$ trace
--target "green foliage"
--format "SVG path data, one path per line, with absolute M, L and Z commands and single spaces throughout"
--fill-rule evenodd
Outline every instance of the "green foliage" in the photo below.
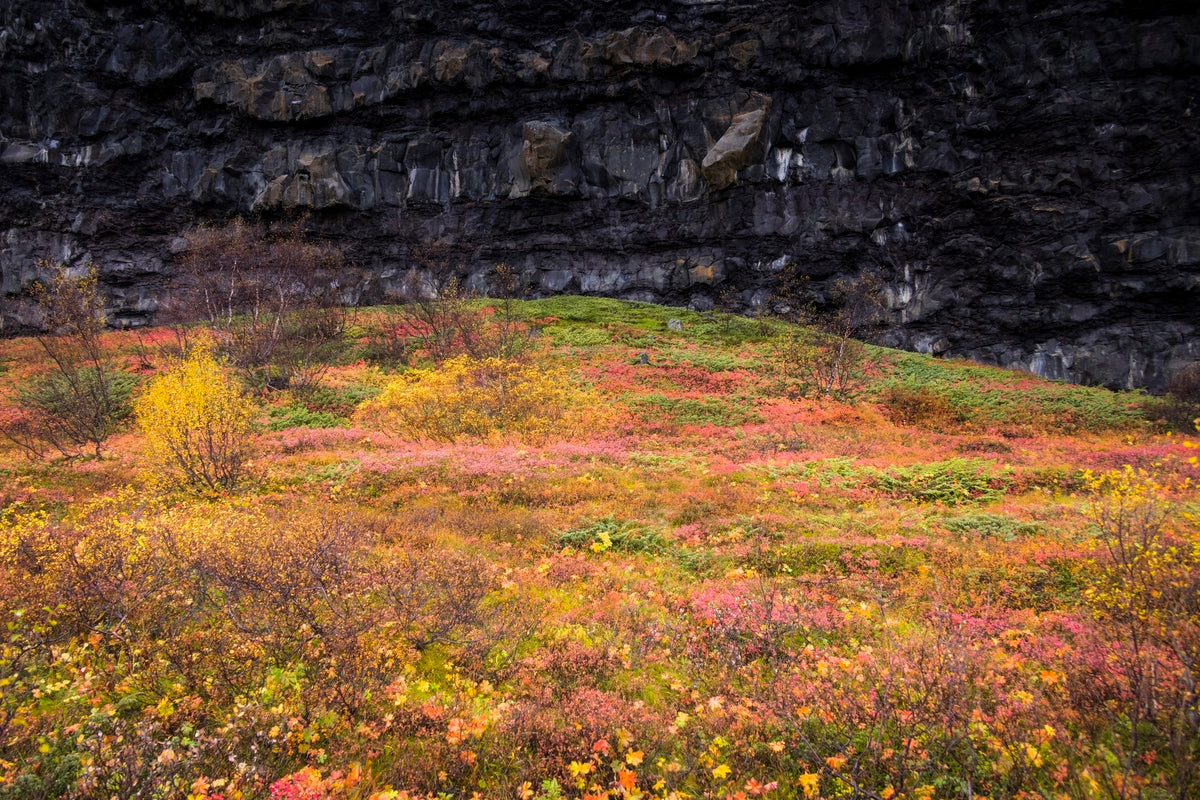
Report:
M 579 346 L 603 345 L 612 341 L 611 330 L 622 328 L 660 337 L 679 338 L 698 343 L 726 345 L 766 341 L 781 333 L 787 327 L 782 321 L 758 320 L 716 312 L 701 313 L 683 309 L 630 301 L 576 296 L 557 296 L 518 304 L 519 313 L 527 319 L 552 318 L 545 331 L 557 342 Z M 671 319 L 680 319 L 683 328 L 682 332 L 671 331 L 668 324 Z
M 664 553 L 669 547 L 669 542 L 657 531 L 630 520 L 620 521 L 610 516 L 595 521 L 588 525 L 559 534 L 556 540 L 560 546 L 567 546 L 598 553 L 604 552 L 610 549 L 620 552 L 635 553 Z
M 134 376 L 95 366 L 72 366 L 63 367 L 34 379 L 31 385 L 18 389 L 17 402 L 32 415 L 33 432 L 36 439 L 52 446 L 65 455 L 92 444 L 98 456 L 100 445 L 113 433 L 120 429 L 132 411 L 131 396 L 139 380 Z
M 998 429 L 1019 434 L 1033 434 L 1041 432 L 1096 432 L 1132 430 L 1144 425 L 1144 410 L 1149 399 L 1141 395 L 1115 393 L 1105 389 L 1042 381 L 1023 374 L 966 362 L 942 361 L 915 354 L 892 352 L 889 357 L 893 367 L 891 380 L 876 387 L 875 397 L 897 423 L 937 429 Z
M 586 349 L 601 347 L 612 344 L 612 334 L 605 329 L 588 325 L 556 324 L 549 325 L 545 330 L 554 344 Z
M 534 800 L 560 800 L 563 796 L 561 787 L 557 779 L 544 779 L 541 784 L 541 790 L 534 798 Z
M 286 407 L 270 409 L 268 413 L 269 419 L 269 429 L 276 432 L 292 428 L 332 428 L 337 427 L 343 423 L 343 418 L 328 412 L 318 411 L 313 411 L 302 405 L 291 405 Z
M 1006 471 L 997 471 L 994 464 L 986 461 L 956 458 L 945 461 L 892 468 L 880 474 L 876 479 L 876 486 L 884 492 L 909 498 L 918 502 L 941 503 L 948 505 L 994 501 L 1003 496 L 1011 482 L 1011 475 Z
M 1042 526 L 1036 523 L 1019 521 L 1003 515 L 980 513 L 959 516 L 942 520 L 942 525 L 948 530 L 954 533 L 975 538 L 989 538 L 1005 541 L 1012 541 L 1019 538 L 1034 536 L 1042 532 Z
M 697 425 L 735 426 L 762 421 L 762 417 L 749 400 L 705 398 L 700 399 L 672 397 L 656 393 L 639 395 L 626 398 L 626 402 L 636 416 L 648 424 Z
M 324 413 L 341 418 L 349 418 L 361 404 L 379 395 L 381 389 L 377 386 L 358 384 L 350 384 L 336 388 L 319 387 L 301 397 L 302 405 L 315 413 Z
M 56 737 L 52 743 L 45 743 L 46 750 L 35 764 L 26 765 L 29 771 L 22 772 L 10 783 L 0 785 L 0 800 L 41 800 L 45 798 L 68 797 L 74 789 L 84 768 L 82 754 L 75 751 L 73 743 L 69 737 Z
M 826 574 L 843 575 L 866 568 L 879 575 L 889 577 L 914 574 L 928 562 L 927 555 L 918 548 L 880 544 L 864 545 L 812 540 L 784 546 L 768 548 L 747 558 L 746 563 L 762 574 L 770 576 Z
M 762 368 L 760 359 L 739 357 L 723 349 L 699 348 L 688 349 L 673 347 L 660 355 L 659 363 L 694 366 L 713 373 L 743 369 L 757 370 Z

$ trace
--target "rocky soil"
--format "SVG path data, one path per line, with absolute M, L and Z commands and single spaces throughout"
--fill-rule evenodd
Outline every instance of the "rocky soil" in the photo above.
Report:
M 0 4 L 0 307 L 6 332 L 37 324 L 23 296 L 42 258 L 99 263 L 116 322 L 135 324 L 151 319 L 165 298 L 182 232 L 198 222 L 244 215 L 279 221 L 305 213 L 307 226 L 344 246 L 365 277 L 344 289 L 351 301 L 392 297 L 432 238 L 445 241 L 475 287 L 499 261 L 517 269 L 528 294 L 571 292 L 748 311 L 787 303 L 796 276 L 808 276 L 803 300 L 821 302 L 835 280 L 877 271 L 884 281 L 891 318 L 884 343 L 1013 366 L 1075 381 L 1161 388 L 1170 370 L 1200 357 L 1200 16 L 1193 3 L 827 0 L 820 2 L 693 0 L 577 0 L 571 3 L 446 0 L 190 0 L 119 2 L 12 0 Z

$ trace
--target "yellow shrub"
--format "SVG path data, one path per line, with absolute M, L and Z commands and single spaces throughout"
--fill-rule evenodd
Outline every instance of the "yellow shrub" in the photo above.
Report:
M 228 489 L 236 485 L 244 475 L 254 423 L 254 408 L 242 394 L 234 379 L 214 360 L 208 347 L 202 345 L 192 351 L 182 363 L 153 379 L 135 404 L 136 419 L 146 438 L 148 458 L 153 475 L 169 486 L 184 487 L 202 491 Z
M 359 419 L 380 428 L 414 438 L 451 441 L 464 437 L 487 437 L 497 434 L 514 435 L 522 439 L 540 441 L 571 427 L 577 413 L 586 403 L 584 394 L 571 386 L 566 370 L 526 361 L 458 356 L 444 362 L 439 369 L 412 369 L 388 384 L 379 396 L 360 408 Z

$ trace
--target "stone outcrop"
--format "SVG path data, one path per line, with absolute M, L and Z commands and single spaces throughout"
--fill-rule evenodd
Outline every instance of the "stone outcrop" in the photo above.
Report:
M 528 293 L 579 292 L 746 311 L 777 304 L 780 280 L 802 273 L 817 303 L 832 282 L 868 269 L 882 274 L 892 318 L 884 342 L 942 355 L 970 357 L 1078 381 L 1161 388 L 1170 371 L 1200 355 L 1200 16 L 1191 3 L 1127 4 L 1090 0 L 1051 4 L 1003 0 L 821 0 L 807 4 L 722 0 L 582 0 L 572 4 L 414 0 L 185 0 L 175 3 L 25 0 L 0 7 L 0 313 L 5 331 L 20 331 L 32 321 L 24 296 L 42 258 L 98 262 L 115 321 L 136 324 L 153 319 L 173 270 L 172 244 L 189 225 L 243 214 L 278 220 L 306 214 L 306 225 L 344 246 L 369 277 L 362 299 L 386 299 L 420 261 L 413 253 L 432 237 L 448 244 L 474 287 L 501 260 L 518 271 Z
M 770 147 L 764 142 L 771 99 L 760 95 L 755 97 L 751 106 L 734 115 L 728 128 L 717 142 L 709 148 L 701 163 L 701 170 L 704 178 L 713 189 L 723 189 L 736 184 L 738 171 L 762 162 L 763 155 Z M 790 163 L 790 153 L 787 158 Z

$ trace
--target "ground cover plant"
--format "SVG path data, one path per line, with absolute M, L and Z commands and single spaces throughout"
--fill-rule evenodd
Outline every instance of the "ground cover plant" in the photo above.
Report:
M 810 331 L 784 323 L 581 297 L 497 304 L 454 297 L 454 323 L 435 329 L 398 307 L 354 311 L 314 384 L 269 385 L 212 345 L 204 328 L 96 333 L 97 350 L 109 372 L 134 384 L 134 417 L 71 457 L 4 442 L 0 470 L 0 797 L 301 798 L 820 798 L 1193 797 L 1200 789 L 1200 512 L 1196 440 L 1157 426 L 1147 398 L 1041 381 L 1028 375 L 865 347 L 852 394 L 817 392 L 795 362 Z M 18 386 L 49 370 L 45 349 L 27 339 L 0 340 L 4 420 L 23 414 Z

